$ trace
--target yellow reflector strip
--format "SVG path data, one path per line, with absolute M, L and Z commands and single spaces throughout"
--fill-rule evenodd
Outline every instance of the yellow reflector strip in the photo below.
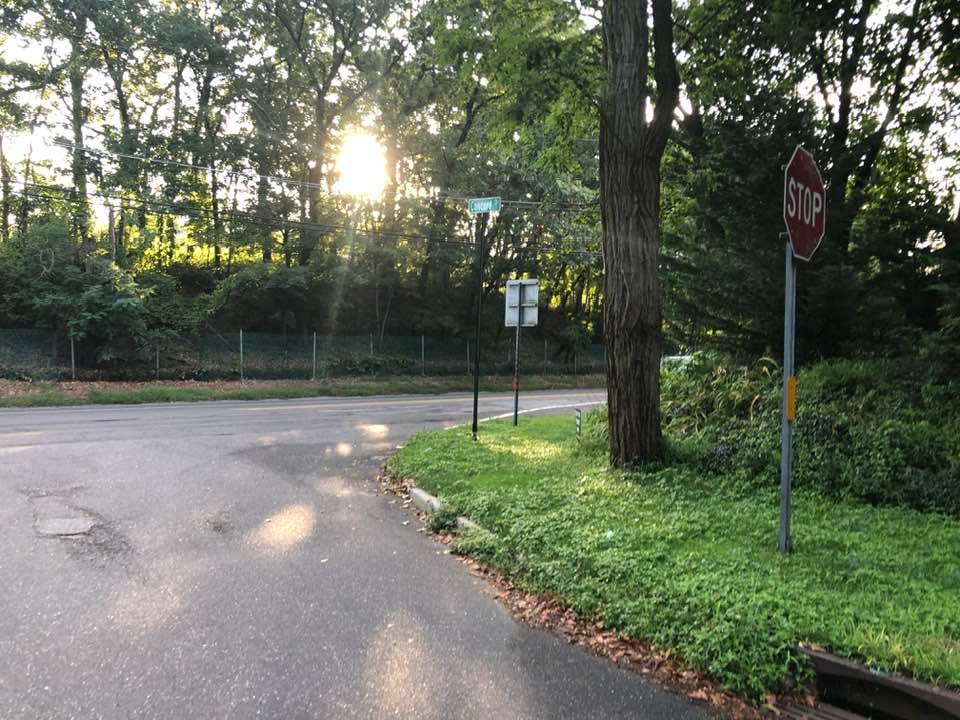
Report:
M 796 418 L 796 388 L 797 384 L 795 376 L 792 376 L 787 379 L 786 394 L 786 414 L 789 422 L 794 422 Z

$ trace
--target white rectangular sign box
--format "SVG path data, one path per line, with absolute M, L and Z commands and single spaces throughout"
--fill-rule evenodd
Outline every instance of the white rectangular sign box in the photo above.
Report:
M 539 281 L 535 279 L 526 279 L 522 280 L 509 280 L 506 287 L 505 322 L 505 327 L 516 327 L 519 323 L 523 327 L 535 327 L 538 323 Z M 522 323 L 519 322 L 522 316 Z

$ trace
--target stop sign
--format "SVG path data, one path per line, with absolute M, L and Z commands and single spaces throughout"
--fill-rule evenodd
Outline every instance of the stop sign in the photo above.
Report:
M 825 217 L 826 207 L 824 185 L 813 156 L 802 147 L 797 145 L 785 170 L 784 199 L 783 216 L 795 258 L 809 261 L 822 241 L 825 230 Z

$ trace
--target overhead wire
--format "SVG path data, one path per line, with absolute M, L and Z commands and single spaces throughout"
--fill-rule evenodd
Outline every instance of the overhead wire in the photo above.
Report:
M 422 241 L 473 247 L 470 242 L 388 230 L 364 230 L 352 226 L 299 221 L 285 218 L 269 217 L 241 210 L 223 209 L 217 211 L 221 219 L 230 219 L 273 227 L 280 229 L 285 228 L 300 229 L 326 233 L 341 232 L 413 241 Z M 213 219 L 214 215 L 213 209 L 190 204 L 133 196 L 114 195 L 101 193 L 99 198 L 150 206 L 153 213 L 164 214 L 162 210 L 168 210 L 166 214 L 208 218 Z M 31 195 L 47 199 L 71 202 L 81 202 L 79 198 L 69 197 L 69 188 L 14 181 L 14 183 L 25 186 Z M 50 192 L 61 193 L 58 195 L 40 194 Z
M 429 243 L 444 246 L 450 246 L 472 250 L 476 246 L 475 242 L 387 230 L 366 230 L 350 226 L 327 223 L 319 223 L 264 216 L 246 211 L 221 208 L 218 212 L 220 220 L 232 220 L 272 229 L 297 229 L 325 233 L 340 232 L 373 239 L 387 239 Z M 212 208 L 206 208 L 195 205 L 135 196 L 114 195 L 101 193 L 98 198 L 138 204 L 146 211 L 156 214 L 163 214 L 213 220 L 216 216 Z M 14 184 L 24 187 L 20 194 L 30 197 L 74 203 L 83 202 L 80 198 L 70 197 L 71 189 L 13 180 Z M 512 248 L 518 251 L 530 249 L 550 251 L 570 256 L 600 257 L 599 253 L 582 250 L 569 250 L 561 246 L 542 243 L 528 243 Z
M 125 153 L 95 149 L 58 139 L 54 140 L 54 144 L 74 152 L 78 151 L 88 155 L 131 160 L 142 163 L 154 164 L 219 174 L 224 177 L 236 177 L 259 182 L 263 180 L 291 187 L 302 187 L 308 189 L 321 191 L 325 196 L 332 198 L 341 198 L 341 194 L 327 192 L 324 184 L 280 176 L 260 174 L 196 164 L 159 157 L 154 157 L 132 153 Z M 583 211 L 597 208 L 597 203 L 584 201 L 576 202 L 561 201 L 549 199 L 542 200 L 522 199 L 501 199 L 501 205 L 511 207 L 546 207 L 561 211 Z M 426 197 L 427 200 L 436 199 L 460 202 L 468 202 L 472 197 L 461 193 L 444 192 Z

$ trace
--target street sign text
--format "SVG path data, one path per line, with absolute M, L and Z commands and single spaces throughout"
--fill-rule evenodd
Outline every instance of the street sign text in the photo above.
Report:
M 493 213 L 497 213 L 501 211 L 502 205 L 501 197 L 483 197 L 481 198 L 470 198 L 468 201 L 468 210 L 470 214 Z

